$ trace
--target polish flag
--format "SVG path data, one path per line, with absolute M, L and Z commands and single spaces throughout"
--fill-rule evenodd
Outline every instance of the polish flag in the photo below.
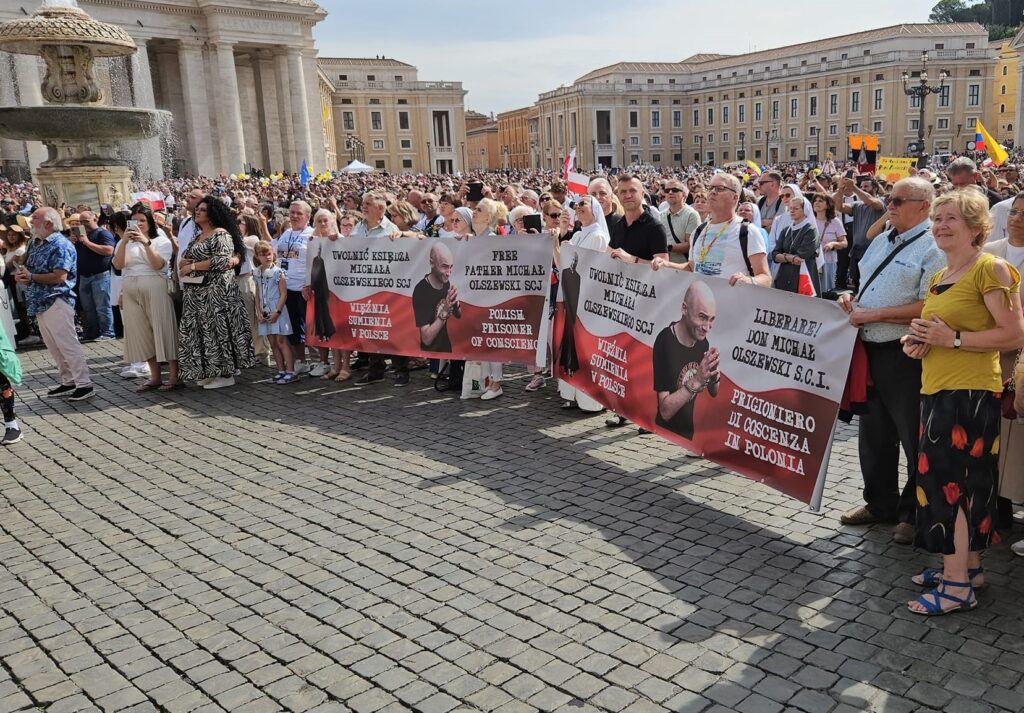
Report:
M 574 166 L 576 154 L 576 149 L 574 146 L 566 157 L 563 164 L 562 176 L 563 180 L 567 180 L 569 176 L 570 172 L 572 172 L 575 166 Z
M 566 183 L 568 192 L 579 196 L 586 195 L 590 180 L 589 175 L 577 173 L 571 171 L 567 173 Z

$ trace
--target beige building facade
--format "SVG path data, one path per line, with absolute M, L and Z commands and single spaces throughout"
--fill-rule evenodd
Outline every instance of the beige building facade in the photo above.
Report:
M 502 168 L 503 155 L 499 142 L 498 127 L 496 121 L 489 120 L 467 129 L 467 144 L 468 168 L 472 171 L 498 170 Z
M 500 165 L 502 168 L 521 169 L 531 168 L 533 164 L 530 147 L 530 138 L 528 128 L 530 117 L 533 107 L 527 107 L 500 113 L 497 116 L 498 143 L 503 159 Z
M 640 163 L 662 167 L 700 162 L 721 164 L 750 159 L 760 163 L 822 159 L 828 154 L 845 156 L 848 133 L 878 134 L 882 155 L 904 155 L 917 137 L 921 105 L 903 93 L 902 73 L 907 72 L 911 82 L 919 81 L 922 54 L 928 55 L 928 83 L 937 85 L 940 71 L 948 73 L 942 92 L 925 97 L 924 140 L 927 154 L 963 150 L 974 134 L 976 120 L 988 123 L 992 105 L 992 81 L 996 52 L 989 47 L 985 27 L 972 23 L 899 25 L 797 45 L 732 56 L 699 53 L 677 63 L 625 62 L 594 70 L 567 86 L 541 94 L 536 105 L 536 167 L 555 170 L 571 147 L 577 146 L 577 165 L 584 168 L 621 166 Z
M 338 145 L 338 168 L 357 158 L 376 169 L 397 173 L 451 173 L 464 169 L 466 164 L 466 129 L 464 99 L 466 93 L 460 82 L 436 81 L 419 81 L 416 67 L 394 59 L 380 58 L 322 58 L 318 64 L 331 85 L 334 134 Z

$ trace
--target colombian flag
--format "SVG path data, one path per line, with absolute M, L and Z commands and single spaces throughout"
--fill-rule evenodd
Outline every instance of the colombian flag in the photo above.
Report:
M 976 122 L 977 129 L 975 143 L 975 150 L 987 152 L 996 166 L 1000 166 L 1006 162 L 1008 158 L 1008 154 L 999 143 L 994 140 L 984 127 L 980 120 Z

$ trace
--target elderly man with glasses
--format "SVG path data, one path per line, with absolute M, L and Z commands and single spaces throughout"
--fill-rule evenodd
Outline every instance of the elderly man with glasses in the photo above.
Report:
M 686 199 L 689 192 L 686 186 L 681 180 L 673 179 L 667 181 L 663 191 L 666 199 L 667 205 L 661 213 L 661 218 L 669 233 L 669 256 L 672 263 L 684 263 L 688 261 L 690 248 L 690 239 L 700 222 L 700 217 L 696 210 L 686 204 Z
M 929 216 L 935 188 L 926 180 L 911 176 L 895 183 L 886 212 L 892 228 L 871 241 L 861 259 L 862 284 L 858 295 L 843 292 L 837 301 L 849 315 L 851 324 L 861 329 L 873 388 L 868 392 L 867 413 L 860 415 L 858 441 L 865 504 L 842 514 L 842 524 L 861 525 L 879 522 L 898 523 L 892 538 L 899 544 L 910 544 L 914 540 L 920 412 L 921 362 L 904 355 L 900 339 L 908 333 L 911 320 L 920 316 L 932 276 L 945 265 L 945 255 L 934 243 Z M 899 452 L 903 447 L 908 475 L 904 489 L 899 489 Z
M 415 231 L 429 237 L 437 237 L 440 229 L 443 227 L 444 219 L 438 214 L 439 206 L 438 196 L 433 193 L 424 193 L 420 199 L 420 209 L 422 216 L 418 222 L 413 226 Z

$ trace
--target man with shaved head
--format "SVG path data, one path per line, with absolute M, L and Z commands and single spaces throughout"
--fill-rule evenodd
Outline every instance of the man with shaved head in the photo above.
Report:
M 450 248 L 442 242 L 435 242 L 429 253 L 430 272 L 415 286 L 412 299 L 416 322 L 420 335 L 421 348 L 428 351 L 439 352 L 450 352 L 452 348 L 447 329 L 447 321 L 452 317 L 461 318 L 461 311 L 456 288 L 449 284 L 454 261 Z
M 655 423 L 687 439 L 693 439 L 695 401 L 700 392 L 707 391 L 712 398 L 718 395 L 720 377 L 719 370 L 720 356 L 717 348 L 710 347 L 707 338 L 716 317 L 716 303 L 713 293 L 705 282 L 698 280 L 692 283 L 684 294 L 680 319 L 664 328 L 656 338 L 653 350 L 654 388 L 657 395 L 657 411 Z

